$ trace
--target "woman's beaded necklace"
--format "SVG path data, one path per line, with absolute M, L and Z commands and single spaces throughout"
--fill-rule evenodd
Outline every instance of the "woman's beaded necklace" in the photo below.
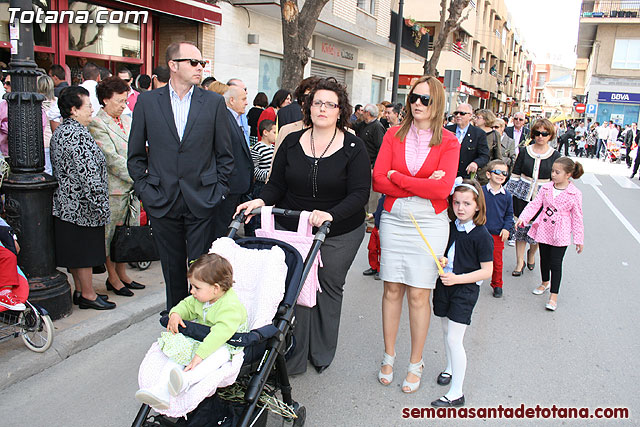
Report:
M 318 163 L 320 159 L 322 159 L 332 144 L 337 134 L 337 127 L 334 131 L 334 133 L 329 143 L 320 156 L 316 157 L 314 140 L 313 127 L 311 131 L 310 142 L 310 146 L 313 159 L 314 157 L 314 162 L 311 170 L 312 180 L 312 197 L 316 199 L 318 189 L 317 185 Z

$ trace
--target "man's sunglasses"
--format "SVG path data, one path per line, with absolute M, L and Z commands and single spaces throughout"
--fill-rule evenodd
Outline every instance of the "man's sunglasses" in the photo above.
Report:
M 508 171 L 498 170 L 491 170 L 490 172 L 495 174 L 498 175 L 508 176 L 509 172 Z
M 513 118 L 514 121 L 523 121 L 526 119 L 522 118 Z
M 176 62 L 182 62 L 189 61 L 189 62 L 192 67 L 196 67 L 199 63 L 203 68 L 207 65 L 205 60 L 200 60 L 189 58 L 181 58 L 179 59 L 174 59 L 171 61 Z
M 456 111 L 454 112 L 453 113 L 454 116 L 458 116 L 459 115 L 464 116 L 468 114 L 472 114 L 468 112 Z
M 546 131 L 542 131 L 534 130 L 530 132 L 533 137 L 541 136 L 546 137 L 550 135 L 550 133 Z
M 429 95 L 421 95 L 414 93 L 412 93 L 409 97 L 409 102 L 412 104 L 416 103 L 419 99 L 424 106 L 426 106 L 430 105 L 431 101 L 431 99 Z

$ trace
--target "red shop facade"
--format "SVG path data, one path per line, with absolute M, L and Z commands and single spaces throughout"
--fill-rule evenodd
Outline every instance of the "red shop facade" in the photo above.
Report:
M 133 22 L 135 14 L 126 22 L 118 24 L 73 23 L 49 24 L 33 24 L 35 59 L 38 66 L 46 72 L 54 63 L 65 66 L 70 83 L 79 83 L 81 68 L 87 62 L 93 62 L 115 74 L 122 67 L 129 68 L 135 76 L 140 73 L 151 74 L 153 68 L 159 64 L 164 64 L 164 51 L 171 42 L 182 40 L 192 41 L 201 49 L 204 58 L 213 61 L 215 25 L 220 25 L 222 17 L 218 7 L 193 0 L 137 0 L 115 1 L 33 0 L 34 10 L 53 11 L 64 11 L 71 10 L 87 14 L 91 20 L 101 13 L 119 11 L 137 11 L 146 12 L 146 22 L 142 22 L 143 15 L 138 15 L 138 22 Z M 0 4 L 0 61 L 6 65 L 10 63 L 9 20 L 9 2 Z

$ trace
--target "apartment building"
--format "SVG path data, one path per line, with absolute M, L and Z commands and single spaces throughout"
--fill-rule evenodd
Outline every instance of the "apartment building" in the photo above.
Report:
M 576 67 L 575 87 L 584 89 L 587 105 L 587 115 L 599 122 L 612 121 L 621 125 L 639 121 L 640 111 L 640 1 L 583 1 L 581 6 L 577 50 L 578 63 Z
M 309 46 L 311 57 L 304 71 L 304 76 L 316 75 L 324 77 L 332 76 L 347 86 L 352 104 L 378 103 L 383 100 L 390 100 L 395 46 L 389 41 L 391 24 L 391 0 L 332 0 L 322 10 Z M 278 0 L 231 0 L 231 3 L 218 3 L 225 20 L 216 28 L 215 55 L 213 73 L 216 78 L 223 81 L 232 77 L 241 78 L 246 82 L 251 99 L 260 90 L 270 98 L 280 86 L 280 82 L 283 47 L 280 4 Z M 411 52 L 403 52 L 407 59 Z
M 525 111 L 535 116 L 541 115 L 547 118 L 551 118 L 563 114 L 571 116 L 573 114 L 574 78 L 574 70 L 553 64 L 534 64 L 532 68 L 532 81 L 530 102 L 525 104 Z
M 471 0 L 470 5 L 463 13 L 469 17 L 463 21 L 460 29 L 450 34 L 440 58 L 437 69 L 440 75 L 444 75 L 445 70 L 461 70 L 461 82 L 458 98 L 458 102 L 468 102 L 477 108 L 487 108 L 497 112 L 508 114 L 522 110 L 525 101 L 528 101 L 531 64 L 527 51 L 517 29 L 513 26 L 511 18 L 503 0 Z M 421 0 L 406 0 L 404 15 L 412 17 L 421 24 L 433 30 L 433 34 L 437 35 L 440 25 L 440 3 L 435 1 L 427 3 Z M 412 64 L 402 63 L 401 72 L 407 75 L 422 75 L 422 69 Z

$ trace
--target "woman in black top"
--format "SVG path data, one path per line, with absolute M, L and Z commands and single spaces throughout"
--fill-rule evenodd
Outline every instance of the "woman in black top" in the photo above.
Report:
M 304 104 L 303 119 L 308 128 L 288 135 L 277 152 L 270 177 L 259 198 L 239 205 L 236 213 L 267 205 L 288 209 L 312 211 L 310 221 L 313 226 L 319 226 L 325 221 L 332 221 L 331 230 L 321 249 L 322 266 L 317 273 L 322 291 L 317 296 L 317 305 L 312 308 L 296 306 L 297 325 L 295 330 L 296 348 L 288 362 L 289 374 L 305 373 L 308 359 L 320 373 L 332 362 L 337 345 L 343 289 L 347 272 L 351 265 L 364 236 L 365 205 L 368 201 L 370 181 L 370 165 L 364 142 L 347 131 L 351 108 L 345 88 L 332 78 L 321 79 L 309 95 L 310 102 Z M 278 218 L 280 226 L 290 230 L 296 230 L 297 220 L 289 221 Z
M 511 178 L 505 187 L 513 196 L 514 217 L 518 217 L 530 201 L 534 199 L 539 188 L 544 184 L 550 182 L 552 165 L 561 156 L 559 152 L 552 148 L 549 143 L 555 136 L 555 127 L 548 119 L 540 119 L 535 122 L 531 128 L 532 143 L 525 147 L 521 148 L 515 163 Z M 532 271 L 535 267 L 535 253 L 538 247 L 537 242 L 527 235 L 531 225 L 537 216 L 537 214 L 526 227 L 518 228 L 512 228 L 511 237 L 516 240 L 516 269 L 512 272 L 512 276 L 518 277 L 522 275 L 526 264 L 527 268 Z M 531 248 L 527 251 L 527 260 L 524 259 L 527 242 Z
M 248 111 L 247 116 L 247 121 L 250 128 L 250 137 L 252 145 L 258 141 L 258 121 L 261 114 L 268 105 L 268 98 L 264 92 L 259 92 L 255 97 L 253 101 L 253 107 Z

